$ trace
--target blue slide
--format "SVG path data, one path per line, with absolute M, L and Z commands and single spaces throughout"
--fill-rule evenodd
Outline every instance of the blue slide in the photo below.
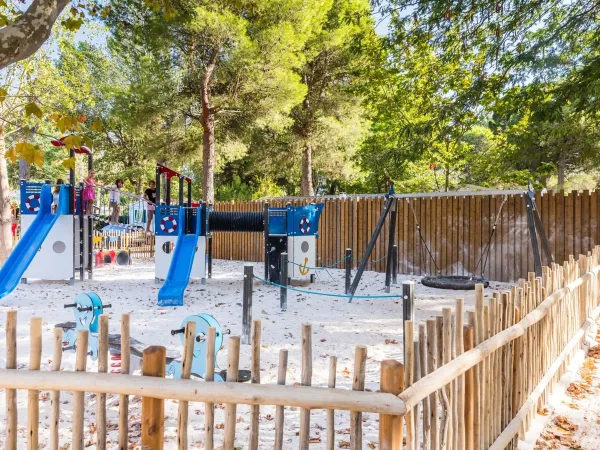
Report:
M 166 279 L 158 294 L 158 306 L 182 306 L 184 293 L 190 278 L 198 241 L 198 237 L 200 230 L 200 216 L 196 218 L 195 234 L 185 234 L 185 208 L 180 206 L 179 211 L 180 225 L 178 231 L 178 238 L 174 250 L 172 259 Z
M 40 208 L 35 218 L 10 255 L 0 270 L 0 298 L 4 298 L 12 292 L 19 283 L 24 273 L 30 264 L 58 218 L 59 214 L 67 214 L 69 210 L 69 187 L 65 185 L 61 186 L 59 197 L 59 202 L 58 209 L 56 214 L 52 214 L 51 209 L 52 197 L 52 185 L 45 184 L 41 186 L 40 201 Z

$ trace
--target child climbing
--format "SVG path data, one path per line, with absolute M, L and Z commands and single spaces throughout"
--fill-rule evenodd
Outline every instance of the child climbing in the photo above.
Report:
M 119 224 L 120 204 L 120 190 L 123 185 L 123 180 L 117 179 L 114 186 L 110 187 L 109 207 L 111 210 L 110 224 Z
M 51 206 L 51 211 L 54 215 L 57 212 L 59 200 L 60 186 L 60 185 L 65 184 L 64 183 L 63 179 L 57 179 L 56 184 L 53 189 L 52 194 L 53 194 L 53 198 Z
M 153 181 L 150 182 L 150 187 L 146 189 L 144 193 L 144 197 L 148 200 L 147 208 L 148 218 L 147 216 L 146 233 L 150 235 L 151 224 L 154 216 L 156 199 L 156 183 Z
M 86 215 L 93 215 L 93 211 L 95 196 L 95 191 L 94 187 L 97 185 L 94 179 L 95 173 L 93 169 L 90 169 L 87 177 L 83 181 L 85 185 L 82 195 L 82 198 L 84 202 L 84 210 Z

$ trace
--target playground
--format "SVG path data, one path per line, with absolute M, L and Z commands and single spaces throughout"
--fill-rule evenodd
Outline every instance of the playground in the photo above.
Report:
M 171 351 L 183 352 L 179 337 L 171 335 L 170 330 L 177 328 L 183 319 L 190 314 L 205 313 L 213 315 L 224 329 L 229 329 L 234 336 L 242 333 L 242 291 L 244 262 L 214 260 L 211 281 L 201 286 L 199 281 L 191 283 L 185 297 L 185 305 L 177 308 L 155 306 L 159 286 L 154 284 L 154 261 L 135 261 L 129 266 L 107 265 L 94 271 L 94 279 L 70 286 L 62 282 L 35 281 L 21 286 L 0 305 L 0 322 L 6 322 L 6 311 L 18 308 L 18 367 L 26 367 L 29 359 L 27 348 L 29 316 L 37 315 L 43 316 L 43 341 L 41 370 L 50 370 L 52 351 L 49 339 L 55 324 L 71 320 L 72 311 L 63 307 L 80 293 L 91 291 L 98 293 L 103 302 L 113 306 L 105 311 L 110 317 L 110 333 L 117 333 L 121 313 L 131 313 L 131 336 L 147 345 L 164 345 Z M 348 389 L 352 387 L 354 348 L 357 343 L 368 346 L 369 363 L 373 368 L 385 359 L 402 359 L 402 305 L 399 299 L 356 299 L 348 305 L 347 299 L 289 292 L 287 312 L 279 309 L 279 288 L 255 281 L 253 291 L 253 319 L 262 322 L 261 383 L 276 383 L 279 353 L 281 349 L 289 349 L 287 384 L 301 383 L 300 333 L 302 323 L 313 323 L 313 386 L 328 386 L 329 356 L 336 356 L 338 369 L 337 386 Z M 417 283 L 416 294 L 415 321 L 420 322 L 441 314 L 442 308 L 452 306 L 455 299 L 445 291 L 425 287 Z M 319 273 L 315 286 L 307 289 L 336 294 L 344 291 L 344 270 L 330 269 Z M 165 448 L 176 448 L 177 402 L 168 401 L 165 406 Z M 383 285 L 385 274 L 366 272 L 356 295 L 385 295 Z M 315 411 L 311 416 L 311 448 L 325 448 L 325 411 Z M 117 443 L 118 396 L 107 396 L 108 448 Z M 65 393 L 61 398 L 62 413 L 59 428 L 61 445 L 71 439 L 71 394 Z M 297 447 L 299 424 L 297 407 L 286 411 L 285 448 Z M 275 407 L 264 407 L 261 411 L 261 431 L 267 449 L 274 438 Z M 247 439 L 250 407 L 239 406 L 237 438 L 241 443 Z M 377 414 L 366 414 L 363 426 L 366 442 L 377 443 Z M 191 405 L 188 425 L 191 430 L 204 430 L 204 408 Z M 337 412 L 336 421 L 339 430 L 338 441 L 349 441 L 348 412 Z M 217 407 L 215 417 L 215 442 L 221 442 L 223 432 L 224 409 Z M 240 345 L 240 369 L 250 369 L 251 345 Z M 379 390 L 379 372 L 370 369 L 366 374 L 366 389 Z M 398 276 L 398 283 L 391 286 L 391 295 L 401 295 L 403 281 L 412 280 L 418 283 L 419 277 Z M 95 394 L 86 394 L 86 417 L 93 417 L 96 407 Z M 62 365 L 65 370 L 73 370 L 75 363 L 75 353 L 64 352 Z M 27 396 L 23 393 L 18 397 L 19 417 L 26 415 Z M 43 423 L 48 415 L 50 401 L 47 397 L 40 405 L 40 416 Z M 141 414 L 141 402 L 132 399 L 129 415 L 137 417 Z M 227 368 L 227 349 L 218 352 L 217 361 L 220 368 Z M 130 442 L 140 442 L 140 428 L 131 427 Z M 92 422 L 85 429 L 85 442 L 94 441 Z M 473 291 L 456 293 L 465 297 L 467 306 L 474 303 Z M 40 445 L 46 445 L 48 441 L 47 429 L 40 432 Z M 19 430 L 19 447 L 26 442 L 26 429 Z M 97 371 L 97 363 L 88 359 L 88 371 Z M 493 289 L 505 289 L 508 284 L 494 283 Z M 0 334 L 0 346 L 6 347 L 5 334 Z M 256 263 L 254 272 L 262 274 L 262 264 Z M 0 367 L 5 365 L 5 355 L 0 353 Z M 202 448 L 191 438 L 191 448 Z M 4 434 L 4 421 L 0 433 Z

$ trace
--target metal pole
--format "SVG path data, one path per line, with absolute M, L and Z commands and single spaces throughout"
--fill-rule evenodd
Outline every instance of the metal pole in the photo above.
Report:
M 179 206 L 184 205 L 184 181 L 183 176 L 180 175 L 179 178 Z
M 392 273 L 392 284 L 396 285 L 397 284 L 397 280 L 398 270 L 397 271 L 398 263 L 398 245 L 394 243 L 392 255 L 393 260 Z
M 208 265 L 207 263 L 208 271 L 208 278 L 211 279 L 212 277 L 212 258 L 213 238 L 212 233 L 211 233 L 207 236 L 208 242 Z
M 263 212 L 264 220 L 263 218 L 264 226 L 264 277 L 266 280 L 270 280 L 269 273 L 269 212 L 269 205 L 266 201 L 263 206 Z
M 395 198 L 391 205 L 390 210 L 391 215 L 390 216 L 389 235 L 387 253 L 386 269 L 385 284 L 385 292 L 388 293 L 390 292 L 390 286 L 392 273 L 393 259 L 393 249 L 395 241 L 396 210 L 397 201 Z
M 170 178 L 167 173 L 166 180 L 166 194 L 165 199 L 166 205 L 171 205 L 171 178 Z
M 363 273 L 366 268 L 368 260 L 371 254 L 380 233 L 383 227 L 386 218 L 392 203 L 396 199 L 392 196 L 388 197 L 381 215 L 377 223 L 373 234 L 369 242 L 366 250 L 353 281 L 349 293 L 351 297 L 349 298 L 348 303 L 352 302 L 352 297 L 355 293 Z
M 192 185 L 191 181 L 188 181 L 188 190 L 187 194 L 188 198 L 188 207 L 192 207 Z
M 402 285 L 403 325 L 403 346 L 404 362 L 406 359 L 406 344 L 404 336 L 405 336 L 405 325 L 404 325 L 407 320 L 413 320 L 414 298 L 414 281 L 404 281 Z M 409 345 L 413 345 L 410 342 Z
M 88 216 L 88 279 L 91 280 L 93 279 L 93 216 Z
M 160 205 L 161 203 L 161 170 L 160 166 L 156 165 L 155 176 L 155 187 L 156 191 L 155 193 L 156 205 Z
M 78 216 L 79 234 L 79 261 L 80 281 L 83 281 L 85 277 L 84 258 L 84 214 L 83 191 L 84 187 L 82 181 L 79 184 L 79 196 L 78 200 L 79 212 Z
M 527 192 L 523 196 L 525 200 L 526 204 L 526 209 L 528 228 L 530 236 L 532 246 L 534 261 L 534 268 L 535 272 L 538 277 L 542 275 L 542 268 L 541 257 L 535 226 L 533 214 L 533 206 L 531 200 Z
M 244 267 L 243 301 L 242 333 L 241 340 L 241 344 L 249 345 L 251 342 L 252 314 L 252 299 L 253 277 L 253 265 L 247 263 Z
M 345 294 L 348 294 L 350 290 L 351 280 L 352 257 L 352 249 L 348 247 L 345 251 Z
M 280 254 L 280 283 L 282 286 L 280 289 L 280 307 L 282 311 L 287 310 L 287 296 L 288 288 L 287 290 L 288 282 L 288 255 L 285 251 Z

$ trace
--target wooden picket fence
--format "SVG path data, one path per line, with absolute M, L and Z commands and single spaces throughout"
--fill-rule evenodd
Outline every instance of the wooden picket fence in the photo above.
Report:
M 396 233 L 395 240 L 398 245 L 398 271 L 403 274 L 423 275 L 440 273 L 451 275 L 481 275 L 486 246 L 496 222 L 496 230 L 489 246 L 489 255 L 483 275 L 490 280 L 513 282 L 535 270 L 527 225 L 525 203 L 522 196 L 511 191 L 488 194 L 484 192 L 474 193 L 465 192 L 409 195 L 398 199 Z M 345 248 L 351 248 L 357 260 L 362 257 L 384 205 L 384 196 L 364 195 L 351 196 L 269 199 L 269 205 L 282 208 L 288 202 L 296 205 L 323 201 L 326 205 L 320 220 L 317 247 L 320 266 L 330 265 L 344 257 Z M 562 264 L 571 255 L 583 253 L 600 243 L 600 196 L 597 191 L 536 193 L 536 200 L 542 221 L 547 232 L 555 261 Z M 218 259 L 262 261 L 264 255 L 262 235 L 255 233 L 215 233 L 213 245 L 213 258 Z M 263 211 L 263 201 L 216 202 L 215 211 Z M 387 223 L 370 259 L 374 262 L 387 255 L 388 227 Z M 370 270 L 384 272 L 386 258 L 369 266 Z M 418 234 L 417 223 L 420 228 L 425 243 L 433 255 L 433 261 Z
M 147 235 L 144 231 L 129 231 L 125 232 L 116 230 L 110 230 L 102 231 L 94 230 L 94 250 L 110 251 L 113 250 L 129 250 L 132 259 L 137 258 L 153 258 L 155 249 L 154 235 Z
M 539 410 L 600 313 L 599 296 L 600 246 L 587 255 L 544 269 L 542 278 L 532 274 L 508 292 L 496 293 L 485 302 L 483 287 L 478 287 L 474 311 L 465 312 L 463 300 L 457 299 L 455 311 L 445 308 L 442 315 L 419 326 L 416 340 L 412 321 L 405 322 L 405 365 L 389 359 L 380 363 L 380 392 L 366 392 L 364 386 L 367 363 L 367 347 L 356 345 L 352 391 L 335 387 L 336 359 L 330 356 L 329 387 L 312 387 L 312 330 L 309 324 L 303 325 L 301 339 L 302 362 L 300 386 L 286 386 L 287 350 L 281 349 L 277 385 L 260 384 L 261 322 L 254 320 L 251 341 L 251 384 L 236 383 L 239 365 L 240 337 L 233 336 L 228 339 L 227 383 L 213 383 L 214 372 L 209 370 L 205 381 L 189 380 L 195 334 L 194 323 L 188 323 L 185 332 L 182 380 L 165 379 L 165 347 L 148 347 L 143 354 L 142 376 L 129 375 L 129 314 L 121 317 L 121 375 L 108 374 L 108 315 L 100 316 L 98 373 L 86 372 L 88 331 L 78 331 L 75 372 L 61 371 L 62 329 L 54 329 L 52 371 L 41 371 L 42 318 L 31 317 L 29 370 L 17 369 L 16 311 L 8 311 L 6 331 L 7 369 L 0 369 L 0 386 L 4 391 L 7 408 L 6 449 L 16 450 L 18 427 L 16 389 L 28 390 L 27 415 L 27 448 L 39 448 L 40 391 L 50 391 L 51 405 L 49 421 L 50 449 L 58 449 L 62 391 L 73 391 L 71 449 L 83 449 L 85 422 L 94 420 L 97 449 L 105 449 L 107 432 L 106 394 L 119 394 L 119 449 L 128 449 L 128 430 L 136 418 L 129 416 L 129 396 L 142 396 L 141 435 L 142 448 L 162 449 L 164 445 L 164 399 L 179 400 L 178 449 L 188 449 L 188 421 L 189 402 L 205 403 L 204 449 L 212 449 L 216 446 L 214 419 L 215 403 L 225 403 L 225 421 L 221 444 L 225 450 L 232 450 L 239 445 L 253 450 L 267 446 L 282 450 L 286 406 L 300 408 L 299 449 L 308 450 L 310 441 L 310 410 L 327 409 L 327 450 L 335 448 L 334 410 L 350 411 L 350 449 L 363 449 L 362 413 L 379 413 L 379 449 L 402 449 L 405 433 L 407 450 L 442 450 L 514 449 L 518 438 L 528 429 L 535 414 Z M 275 443 L 263 444 L 259 432 L 260 405 L 276 405 Z M 249 438 L 242 444 L 236 440 L 237 404 L 252 405 Z M 96 393 L 96 417 L 85 417 L 84 392 Z M 214 367 L 215 328 L 207 332 L 207 367 Z

